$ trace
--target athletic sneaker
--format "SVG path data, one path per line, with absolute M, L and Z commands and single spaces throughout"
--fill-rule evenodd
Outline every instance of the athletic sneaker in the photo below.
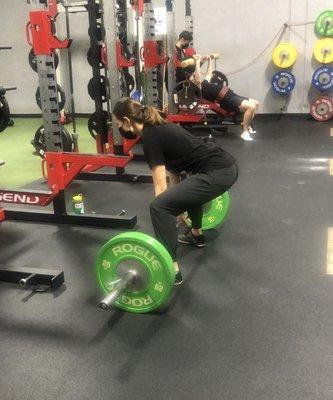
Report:
M 249 132 L 248 131 L 245 131 L 241 134 L 241 138 L 245 141 L 252 141 L 255 140 L 251 137 Z
M 178 236 L 178 242 L 185 244 L 189 244 L 194 246 L 197 247 L 201 248 L 205 246 L 205 239 L 203 234 L 196 236 L 193 235 L 191 230 L 189 228 L 185 233 Z
M 175 279 L 174 284 L 175 286 L 180 285 L 184 282 L 183 281 L 182 275 L 180 271 L 178 271 L 175 275 Z
M 248 129 L 248 131 L 250 134 L 254 134 L 258 131 L 254 130 L 254 129 L 251 125 Z

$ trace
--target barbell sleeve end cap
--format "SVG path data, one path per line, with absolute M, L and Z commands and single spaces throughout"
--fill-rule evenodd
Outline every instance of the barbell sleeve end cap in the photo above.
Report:
M 103 302 L 100 302 L 99 306 L 102 311 L 106 311 L 110 308 L 109 307 L 106 303 L 102 301 Z
M 19 285 L 23 287 L 24 289 L 27 285 L 27 279 L 23 278 L 19 281 Z

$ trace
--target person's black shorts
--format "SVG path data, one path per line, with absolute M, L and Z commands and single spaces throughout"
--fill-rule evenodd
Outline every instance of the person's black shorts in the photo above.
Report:
M 249 100 L 249 98 L 248 97 L 240 96 L 235 93 L 230 89 L 226 94 L 224 98 L 220 101 L 219 100 L 219 105 L 225 110 L 229 112 L 234 112 L 238 113 L 240 112 L 239 107 L 244 100 Z

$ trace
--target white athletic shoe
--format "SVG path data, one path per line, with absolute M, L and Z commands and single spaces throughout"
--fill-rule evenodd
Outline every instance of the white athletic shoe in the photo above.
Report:
M 243 139 L 245 141 L 252 141 L 255 140 L 251 137 L 249 132 L 248 131 L 244 131 L 241 135 L 241 139 Z
M 249 133 L 251 134 L 255 134 L 257 131 L 252 128 L 254 127 L 250 126 L 248 130 Z

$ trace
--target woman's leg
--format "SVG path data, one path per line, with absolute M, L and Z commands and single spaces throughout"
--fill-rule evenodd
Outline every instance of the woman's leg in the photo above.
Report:
M 200 215 L 200 209 L 202 205 L 209 201 L 210 197 L 214 198 L 215 191 L 207 185 L 206 179 L 206 175 L 201 174 L 191 176 L 172 187 L 160 195 L 156 197 L 150 205 L 150 212 L 153 226 L 156 238 L 167 248 L 174 262 L 177 261 L 177 246 L 178 248 L 176 221 L 176 216 L 186 211 L 191 210 L 191 218 L 193 218 L 198 229 L 201 229 L 202 210 Z
M 201 229 L 202 206 L 226 191 L 230 188 L 237 178 L 238 171 L 236 164 L 234 166 L 209 173 L 192 175 L 183 181 L 157 196 L 150 205 L 150 212 L 153 226 L 156 237 L 168 250 L 174 262 L 177 262 L 177 250 L 178 244 L 177 239 L 176 216 L 186 211 L 191 210 L 191 215 L 194 220 L 194 228 Z M 196 220 L 201 213 L 200 220 Z

